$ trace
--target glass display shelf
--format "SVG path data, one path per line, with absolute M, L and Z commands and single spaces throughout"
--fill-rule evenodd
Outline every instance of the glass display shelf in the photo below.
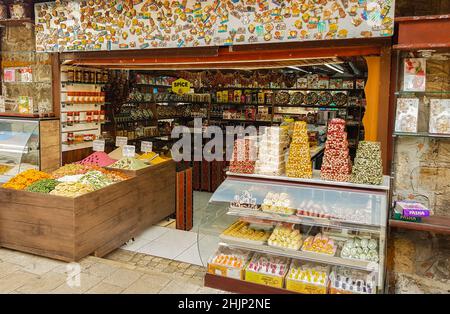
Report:
M 40 162 L 39 139 L 39 120 L 23 120 L 4 118 L 0 118 L 0 182 L 5 182 L 19 173 L 29 169 L 39 169 Z
M 349 183 L 324 181 L 317 178 L 317 172 L 313 179 L 301 179 L 271 176 L 238 174 L 228 173 L 228 177 L 212 196 L 199 228 L 198 246 L 202 263 L 209 268 L 207 277 L 218 275 L 210 271 L 210 264 L 218 249 L 225 247 L 233 250 L 249 252 L 249 254 L 260 254 L 309 263 L 313 265 L 327 265 L 331 268 L 336 267 L 343 267 L 353 271 L 360 271 L 375 275 L 378 293 L 383 291 L 385 262 L 387 217 L 390 188 L 389 177 L 385 177 L 381 186 L 362 185 Z M 291 244 L 289 239 L 284 245 L 274 241 L 280 228 L 298 232 L 301 240 L 291 249 L 285 246 Z M 333 251 L 326 254 L 319 251 L 314 252 L 307 249 L 305 244 L 313 238 L 326 239 L 332 243 Z M 234 233 L 235 227 L 245 225 L 243 234 Z M 349 255 L 350 243 L 363 243 L 355 246 L 355 252 Z M 246 285 L 245 276 L 247 270 L 243 269 L 242 285 Z M 278 198 L 284 200 L 278 203 L 269 201 Z M 264 234 L 264 238 L 258 238 L 258 234 Z

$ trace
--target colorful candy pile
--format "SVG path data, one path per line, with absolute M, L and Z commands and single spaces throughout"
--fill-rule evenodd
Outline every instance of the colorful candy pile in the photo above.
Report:
M 355 239 L 350 239 L 346 241 L 342 249 L 341 253 L 341 257 L 345 258 L 365 260 L 369 261 L 378 262 L 379 258 L 377 250 L 378 245 L 376 239 L 358 238 L 353 238 Z
M 329 123 L 328 128 L 327 139 L 321 172 L 322 179 L 326 180 L 348 182 L 350 179 L 352 168 L 349 152 L 347 136 L 347 132 L 345 132 L 346 122 L 342 119 L 332 119 Z
M 248 138 L 243 139 L 237 139 L 234 144 L 233 156 L 230 162 L 230 172 L 237 173 L 253 174 L 255 170 L 255 164 L 257 152 L 257 144 L 256 140 Z
M 311 236 L 308 237 L 304 242 L 302 249 L 302 251 L 305 251 L 318 253 L 330 255 L 334 256 L 336 252 L 337 247 L 334 242 L 333 240 L 326 236 L 319 233 L 315 237 Z
M 250 227 L 249 223 L 241 221 L 238 221 L 232 225 L 227 229 L 223 233 L 223 235 L 235 238 L 244 239 L 254 241 L 262 242 L 266 242 L 270 236 L 270 232 L 263 230 L 258 230 Z
M 260 273 L 274 275 L 279 276 L 283 276 L 287 273 L 289 259 L 282 257 L 266 255 L 256 253 L 253 257 L 248 266 L 246 271 L 251 271 Z
M 78 182 L 65 182 L 67 183 L 62 183 L 56 186 L 54 190 L 50 192 L 51 195 L 55 195 L 59 196 L 70 197 L 74 198 L 94 191 L 94 189 L 92 186 L 83 184 Z
M 284 127 L 266 127 L 262 135 L 259 144 L 259 148 L 258 159 L 255 164 L 255 173 L 266 175 L 282 175 L 285 171 L 285 159 L 286 149 L 289 143 L 288 129 Z
M 2 165 L 4 164 L 0 165 L 0 175 L 2 175 L 11 170 L 14 167 L 7 165 Z
M 48 179 L 52 178 L 52 176 L 46 173 L 37 170 L 31 169 L 26 171 L 25 171 L 16 176 L 11 179 L 6 183 L 1 186 L 5 188 L 17 190 L 24 190 L 28 187 L 34 183 L 43 179 Z
M 291 226 L 287 226 L 279 225 L 274 230 L 268 241 L 268 245 L 272 246 L 290 249 L 295 250 L 299 250 L 302 244 L 302 238 L 299 230 L 295 229 Z
M 261 207 L 262 211 L 270 212 L 287 215 L 293 215 L 296 211 L 292 206 L 292 204 L 288 194 L 286 193 L 275 193 L 269 192 L 266 196 Z
M 78 175 L 83 174 L 90 170 L 90 168 L 84 165 L 78 164 L 68 164 L 66 165 L 61 167 L 52 173 L 52 176 L 57 179 L 66 176 Z
M 111 158 L 104 152 L 94 152 L 94 153 L 77 163 L 84 165 L 93 165 L 101 167 L 105 167 L 109 166 L 115 162 L 116 162 L 116 160 Z
M 307 123 L 303 121 L 299 121 L 295 122 L 292 142 L 290 148 L 288 161 L 286 169 L 286 175 L 290 177 L 303 178 L 312 178 L 312 167 L 311 156 L 308 133 L 307 132 Z
M 383 180 L 383 173 L 381 153 L 381 144 L 378 142 L 361 141 L 359 144 L 356 156 L 351 179 L 352 183 L 367 184 L 378 185 L 382 184 Z
M 289 272 L 287 276 L 288 279 L 296 280 L 308 283 L 322 286 L 326 286 L 328 281 L 328 276 L 329 268 L 324 265 L 314 264 L 305 262 L 301 262 L 297 260 L 293 260 L 291 264 Z
M 41 193 L 47 194 L 54 190 L 61 182 L 58 181 L 53 179 L 42 179 L 30 185 L 26 190 L 30 192 Z
M 112 184 L 113 183 L 106 175 L 101 172 L 97 171 L 90 171 L 84 175 L 80 178 L 79 183 L 91 186 L 94 190 L 97 190 L 105 187 Z
M 128 158 L 123 158 L 116 162 L 109 167 L 113 168 L 127 170 L 139 170 L 147 167 L 149 166 L 142 161 L 134 158 L 132 158 L 126 157 Z

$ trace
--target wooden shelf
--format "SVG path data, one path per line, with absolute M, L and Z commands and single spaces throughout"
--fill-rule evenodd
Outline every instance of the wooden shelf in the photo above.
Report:
M 211 274 L 207 273 L 204 280 L 204 286 L 212 288 L 217 289 L 234 293 L 247 294 L 297 294 L 297 293 L 283 289 L 275 288 L 268 286 L 261 285 L 250 282 Z
M 422 218 L 422 222 L 418 223 L 414 222 L 409 222 L 391 219 L 389 222 L 391 227 L 411 230 L 424 231 L 432 232 L 442 234 L 450 234 L 450 217 L 438 216 L 434 216 L 426 218 Z
M 23 26 L 27 24 L 34 25 L 34 21 L 31 19 L 8 19 L 4 20 L 0 20 L 0 26 Z

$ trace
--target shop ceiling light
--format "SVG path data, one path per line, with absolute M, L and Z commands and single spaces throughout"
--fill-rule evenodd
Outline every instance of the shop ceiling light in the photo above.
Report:
M 345 72 L 327 63 L 324 64 L 324 65 L 329 68 L 339 73 L 343 74 Z
M 296 66 L 288 66 L 288 68 L 299 71 L 309 74 L 311 74 L 311 72 L 307 71 Z

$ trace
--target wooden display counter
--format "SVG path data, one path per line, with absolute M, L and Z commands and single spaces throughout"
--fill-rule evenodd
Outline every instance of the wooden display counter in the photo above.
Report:
M 76 198 L 72 198 L 5 189 L 0 188 L 0 246 L 16 250 L 65 261 L 77 261 L 91 254 L 101 257 L 121 246 L 127 241 L 136 236 L 143 230 L 169 216 L 175 212 L 175 184 L 176 174 L 174 161 L 169 161 L 145 169 L 136 173 L 134 177 L 88 194 Z

